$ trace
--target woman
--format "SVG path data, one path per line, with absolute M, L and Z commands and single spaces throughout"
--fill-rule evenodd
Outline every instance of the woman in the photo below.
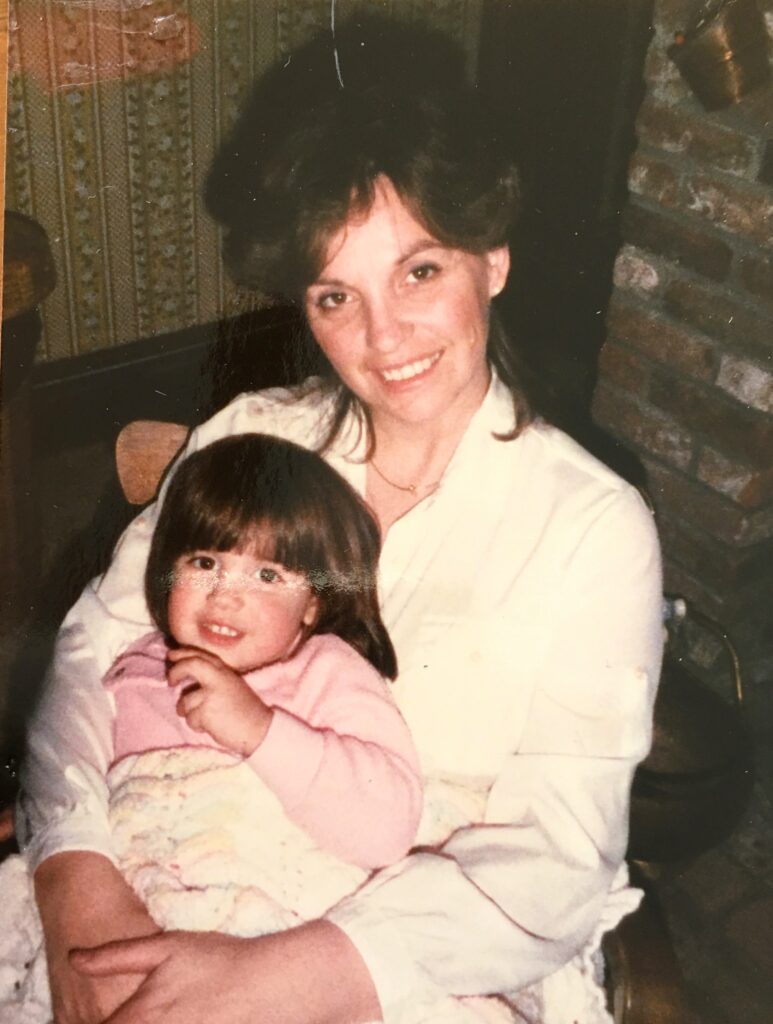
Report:
M 380 595 L 401 671 L 393 692 L 413 734 L 426 773 L 478 780 L 488 799 L 480 825 L 460 829 L 442 849 L 421 850 L 379 875 L 325 918 L 269 938 L 240 940 L 214 935 L 159 935 L 112 865 L 104 805 L 104 771 L 109 758 L 110 712 L 99 679 L 119 650 L 149 627 L 140 583 L 156 511 L 144 511 L 119 544 L 110 571 L 88 588 L 62 627 L 50 688 L 33 729 L 23 806 L 59 1021 L 68 1024 L 315 1022 L 399 1021 L 406 1009 L 440 994 L 514 993 L 558 971 L 631 905 L 622 874 L 631 773 L 647 749 L 661 644 L 659 559 L 652 523 L 637 494 L 558 431 L 531 417 L 507 340 L 489 312 L 491 301 L 504 288 L 510 264 L 506 242 L 518 201 L 515 173 L 491 135 L 456 54 L 442 41 L 378 24 L 313 43 L 263 82 L 215 165 L 209 188 L 210 206 L 226 228 L 226 257 L 242 281 L 300 297 L 313 336 L 327 363 L 327 376 L 297 391 L 243 395 L 192 435 L 189 451 L 231 432 L 270 432 L 317 449 L 366 498 L 381 525 Z M 68 957 L 68 950 L 135 936 L 146 938 Z

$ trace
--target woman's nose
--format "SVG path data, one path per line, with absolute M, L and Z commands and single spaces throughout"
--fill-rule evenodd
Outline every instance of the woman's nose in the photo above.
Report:
M 366 310 L 366 326 L 367 342 L 370 348 L 379 352 L 387 353 L 398 348 L 403 337 L 405 328 L 396 300 L 393 297 L 370 302 Z

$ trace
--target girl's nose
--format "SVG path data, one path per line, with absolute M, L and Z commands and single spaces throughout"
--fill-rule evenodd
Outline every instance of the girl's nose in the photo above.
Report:
M 213 577 L 208 596 L 219 603 L 240 603 L 243 599 L 243 581 L 240 575 L 221 571 Z

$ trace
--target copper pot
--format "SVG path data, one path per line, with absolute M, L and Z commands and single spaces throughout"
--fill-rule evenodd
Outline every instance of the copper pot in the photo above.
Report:
M 706 110 L 715 110 L 739 101 L 744 95 L 769 79 L 768 38 L 763 18 L 755 0 L 719 0 L 707 6 L 699 20 L 677 36 L 675 42 L 668 50 L 668 54 Z

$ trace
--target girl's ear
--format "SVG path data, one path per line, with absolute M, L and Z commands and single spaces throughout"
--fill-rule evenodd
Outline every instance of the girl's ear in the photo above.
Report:
M 307 606 L 302 617 L 302 624 L 312 630 L 317 623 L 319 616 L 320 609 L 319 602 L 319 598 L 314 594 L 310 594 Z

